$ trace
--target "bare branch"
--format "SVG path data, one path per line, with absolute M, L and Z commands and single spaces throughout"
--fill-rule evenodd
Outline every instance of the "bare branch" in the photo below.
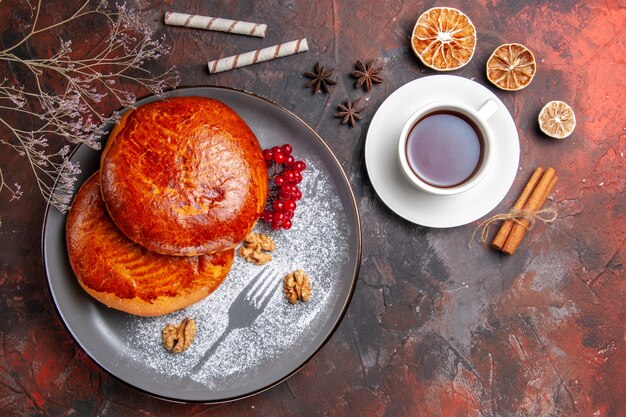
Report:
M 79 167 L 69 161 L 70 148 L 67 144 L 84 144 L 98 150 L 104 126 L 119 119 L 119 114 L 111 111 L 110 106 L 117 108 L 133 105 L 137 97 L 124 86 L 133 84 L 154 94 L 160 94 L 167 88 L 177 86 L 178 75 L 174 67 L 155 75 L 145 67 L 146 63 L 157 59 L 170 51 L 163 38 L 154 38 L 147 24 L 132 10 L 123 4 L 110 11 L 103 2 L 86 0 L 71 16 L 46 26 L 39 26 L 43 3 L 39 0 L 33 11 L 34 17 L 30 31 L 20 40 L 0 53 L 0 63 L 24 68 L 31 77 L 22 84 L 11 83 L 8 79 L 0 80 L 0 143 L 28 160 L 42 196 L 64 213 L 69 208 Z M 89 15 L 100 16 L 108 27 L 107 39 L 88 56 L 77 59 L 72 58 L 72 41 L 61 39 L 58 49 L 51 57 L 21 57 L 17 48 L 40 34 L 70 23 Z M 0 167 L 0 196 L 6 190 L 12 201 L 21 195 L 18 185 L 9 186 Z M 110 108 L 103 109 L 105 97 Z

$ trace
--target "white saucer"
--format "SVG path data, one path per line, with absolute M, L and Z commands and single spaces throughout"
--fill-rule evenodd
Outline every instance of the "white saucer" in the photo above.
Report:
M 477 83 L 458 76 L 444 75 L 436 75 L 421 78 L 406 84 L 390 95 L 382 104 L 371 121 L 367 134 L 365 145 L 365 163 L 372 185 L 383 202 L 398 215 L 411 222 L 428 227 L 442 228 L 460 226 L 478 219 L 491 211 L 505 197 L 516 176 L 519 160 L 519 139 L 514 120 L 503 103 L 488 89 Z M 485 178 L 474 187 L 462 193 L 449 196 L 435 196 L 416 189 L 405 177 L 400 168 L 397 153 L 397 145 L 400 132 L 405 122 L 414 111 L 430 102 L 442 100 L 455 100 L 478 109 L 489 97 L 499 104 L 499 109 L 489 120 L 489 125 L 496 139 L 493 148 L 496 160 Z

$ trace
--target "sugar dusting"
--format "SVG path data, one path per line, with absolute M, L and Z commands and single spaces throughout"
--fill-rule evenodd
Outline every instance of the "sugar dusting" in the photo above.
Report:
M 314 155 L 302 155 L 307 164 L 300 187 L 303 193 L 294 217 L 292 230 L 275 232 L 262 223 L 257 226 L 257 231 L 269 234 L 277 242 L 271 265 L 278 274 L 274 279 L 281 281 L 285 274 L 298 268 L 303 269 L 310 277 L 313 287 L 310 303 L 289 304 L 283 294 L 281 285 L 277 288 L 266 308 L 250 327 L 238 329 L 228 328 L 230 307 L 238 295 L 263 267 L 251 264 L 236 256 L 230 273 L 222 285 L 206 299 L 184 310 L 161 317 L 151 318 L 131 317 L 123 334 L 124 343 L 128 348 L 127 354 L 132 359 L 162 375 L 165 379 L 173 377 L 190 378 L 211 388 L 229 389 L 247 383 L 253 375 L 275 369 L 285 356 L 302 351 L 314 338 L 324 322 L 330 319 L 333 305 L 337 302 L 342 283 L 342 266 L 348 256 L 347 223 L 336 188 L 320 159 Z M 162 346 L 161 331 L 168 323 L 181 321 L 185 317 L 195 318 L 197 325 L 196 339 L 188 351 L 176 355 L 169 354 Z M 211 347 L 215 350 L 200 370 L 191 370 Z M 228 329 L 218 346 L 213 346 Z

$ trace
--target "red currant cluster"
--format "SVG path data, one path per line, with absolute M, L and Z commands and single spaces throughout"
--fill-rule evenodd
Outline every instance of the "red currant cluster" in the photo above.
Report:
M 296 160 L 292 154 L 293 149 L 291 145 L 285 143 L 282 147 L 276 146 L 270 149 L 263 150 L 264 157 L 270 172 L 269 176 L 270 182 L 268 197 L 264 211 L 262 215 L 262 219 L 269 223 L 274 230 L 285 229 L 290 229 L 292 226 L 292 220 L 297 204 L 296 202 L 302 198 L 302 193 L 297 184 L 302 181 L 302 173 L 306 168 L 305 162 L 300 160 Z

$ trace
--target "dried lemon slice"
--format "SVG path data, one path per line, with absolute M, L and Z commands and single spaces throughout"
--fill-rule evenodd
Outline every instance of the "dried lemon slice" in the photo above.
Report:
M 457 9 L 446 7 L 434 7 L 424 12 L 417 21 L 413 30 L 411 41 L 413 51 L 427 67 L 441 71 L 448 71 L 460 68 L 468 63 L 474 54 L 476 43 L 476 29 L 467 15 Z
M 488 60 L 486 66 L 487 78 L 495 85 L 501 89 L 511 91 L 519 90 L 530 84 L 536 72 L 536 62 L 533 53 L 523 45 L 515 43 L 508 43 L 500 46 L 494 51 Z
M 540 128 L 542 132 L 551 137 L 559 139 L 565 138 L 572 133 L 576 125 L 575 115 L 571 107 L 563 101 L 551 101 L 544 106 L 540 112 L 538 118 Z

